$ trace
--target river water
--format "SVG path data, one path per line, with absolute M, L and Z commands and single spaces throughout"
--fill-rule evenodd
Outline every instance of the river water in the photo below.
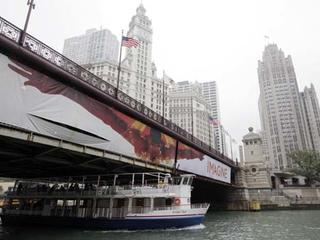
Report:
M 252 212 L 208 212 L 204 225 L 189 229 L 153 231 L 136 231 L 132 232 L 124 231 L 90 231 L 70 229 L 40 228 L 39 229 L 22 227 L 20 228 L 4 227 L 0 226 L 0 239 L 25 240 L 102 240 L 110 239 L 123 240 L 167 240 L 171 239 L 178 240 L 241 240 L 264 239 L 272 240 L 276 239 L 281 240 L 320 240 L 320 210 L 314 211 L 274 211 Z

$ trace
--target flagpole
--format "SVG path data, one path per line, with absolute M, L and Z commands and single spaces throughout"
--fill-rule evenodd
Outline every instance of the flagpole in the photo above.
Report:
M 193 98 L 191 95 L 191 120 L 192 134 L 192 140 L 194 138 L 193 134 L 194 136 L 194 127 L 193 129 L 194 122 L 193 124 L 194 119 L 192 118 L 194 118 L 193 113 Z
M 123 33 L 123 29 L 121 35 L 120 49 L 120 53 L 118 67 L 117 81 L 116 92 L 116 96 L 118 96 L 118 92 L 120 79 L 121 65 L 122 49 L 122 45 Z
M 165 110 L 164 106 L 165 107 L 164 105 L 165 103 L 165 97 L 164 99 L 165 95 L 165 91 L 164 93 L 165 88 L 164 84 L 165 85 L 164 77 L 165 79 L 165 73 L 163 70 L 163 79 L 162 83 L 163 85 L 162 92 L 163 90 L 162 99 L 162 116 L 164 120 Z

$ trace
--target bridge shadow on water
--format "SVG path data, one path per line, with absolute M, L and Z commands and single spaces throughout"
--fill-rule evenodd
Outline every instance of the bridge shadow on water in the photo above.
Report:
M 206 202 L 211 203 L 210 210 L 225 210 L 227 207 L 227 202 L 229 198 L 230 192 L 232 191 L 233 187 L 216 183 L 205 181 L 199 179 L 195 179 L 193 185 L 192 197 L 191 201 L 195 203 Z

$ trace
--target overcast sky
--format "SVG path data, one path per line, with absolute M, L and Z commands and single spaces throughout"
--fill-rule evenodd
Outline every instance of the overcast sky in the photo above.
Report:
M 257 62 L 261 57 L 266 42 L 264 38 L 265 34 L 284 51 L 286 55 L 290 54 L 293 60 L 300 90 L 314 82 L 318 96 L 320 91 L 320 0 L 314 0 L 260 0 L 163 0 L 159 1 L 151 0 L 142 0 L 147 15 L 152 21 L 153 33 L 153 59 L 157 66 L 159 74 L 163 70 L 176 81 L 216 81 L 219 89 L 222 124 L 239 142 L 249 126 L 260 129 L 260 123 L 258 109 L 258 102 L 259 90 L 257 72 Z M 84 33 L 87 28 L 107 28 L 119 37 L 123 28 L 126 32 L 130 21 L 141 1 L 136 0 L 35 0 L 36 7 L 31 16 L 28 32 L 55 49 L 62 52 L 64 39 Z M 0 15 L 19 27 L 23 28 L 27 11 L 26 0 L 0 0 Z

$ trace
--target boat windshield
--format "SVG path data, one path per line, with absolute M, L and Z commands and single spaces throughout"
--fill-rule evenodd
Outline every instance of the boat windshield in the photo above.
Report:
M 176 185 L 192 185 L 194 175 L 180 175 L 182 176 L 173 178 L 173 184 Z
M 173 178 L 173 184 L 176 185 L 180 185 L 182 179 L 180 177 L 178 178 Z

